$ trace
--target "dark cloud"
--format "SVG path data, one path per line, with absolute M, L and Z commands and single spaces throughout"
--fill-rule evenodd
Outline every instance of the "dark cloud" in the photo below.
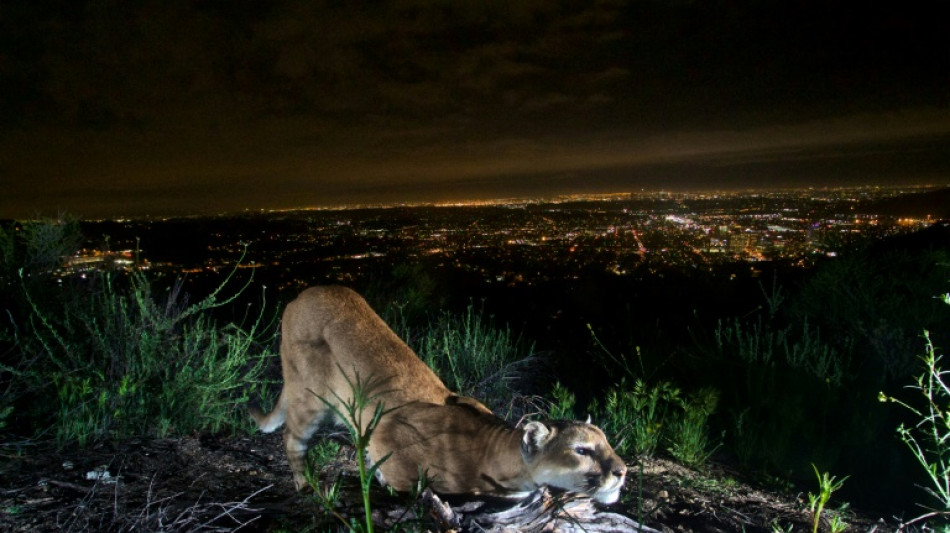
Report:
M 950 128 L 950 58 L 938 2 L 913 2 L 896 7 L 853 2 L 602 1 L 598 2 L 400 1 L 377 5 L 350 2 L 252 1 L 99 2 L 12 2 L 0 9 L 0 185 L 0 218 L 62 207 L 87 215 L 197 208 L 289 207 L 295 201 L 307 203 L 401 199 L 529 190 L 556 182 L 560 188 L 627 186 L 653 172 L 682 170 L 708 156 L 725 161 L 760 160 L 763 154 L 794 154 L 801 149 L 853 154 L 848 147 L 870 142 L 906 147 L 908 139 L 945 136 Z M 908 170 L 914 176 L 940 177 L 941 166 L 926 156 L 932 166 Z M 776 165 L 775 182 L 790 166 Z

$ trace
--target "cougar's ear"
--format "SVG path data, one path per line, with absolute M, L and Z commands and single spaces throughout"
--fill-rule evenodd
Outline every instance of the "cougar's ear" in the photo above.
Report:
M 522 451 L 526 454 L 532 454 L 540 449 L 550 440 L 553 435 L 552 430 L 544 424 L 535 420 L 526 424 L 524 428 L 524 433 L 522 447 Z
M 589 425 L 591 424 L 592 420 L 591 416 L 589 413 L 585 423 Z

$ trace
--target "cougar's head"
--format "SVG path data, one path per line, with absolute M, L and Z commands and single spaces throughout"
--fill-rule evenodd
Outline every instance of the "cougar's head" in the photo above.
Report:
M 626 465 L 609 444 L 603 431 L 590 423 L 570 421 L 556 421 L 547 423 L 531 422 L 524 427 L 522 455 L 534 480 L 538 484 L 588 496 L 602 503 L 609 504 L 617 501 L 627 470 Z

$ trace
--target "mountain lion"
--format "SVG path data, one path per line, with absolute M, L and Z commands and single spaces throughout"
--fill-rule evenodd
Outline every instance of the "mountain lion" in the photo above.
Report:
M 369 444 L 369 457 L 378 459 L 392 453 L 380 466 L 380 479 L 400 491 L 410 490 L 421 472 L 430 479 L 436 492 L 447 494 L 487 494 L 515 498 L 543 485 L 584 494 L 608 504 L 617 500 L 627 469 L 598 427 L 582 422 L 529 422 L 522 430 L 509 426 L 478 401 L 454 394 L 355 292 L 342 286 L 308 288 L 286 307 L 282 319 L 281 359 L 284 384 L 274 410 L 267 415 L 252 405 L 250 412 L 262 431 L 271 432 L 284 424 L 284 442 L 297 489 L 306 488 L 304 473 L 308 440 L 321 425 L 341 422 L 323 400 L 346 412 L 341 402 L 352 402 L 352 383 L 372 381 L 382 384 L 374 401 L 361 414 L 363 428 L 371 421 L 376 401 L 393 410 L 382 417 Z

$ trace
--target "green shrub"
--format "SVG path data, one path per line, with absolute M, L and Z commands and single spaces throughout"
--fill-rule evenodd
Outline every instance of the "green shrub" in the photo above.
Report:
M 557 419 L 572 420 L 577 418 L 575 411 L 576 400 L 575 395 L 571 392 L 558 381 L 551 391 L 552 402 L 551 400 L 547 415 L 550 419 L 559 420 Z
M 444 308 L 447 291 L 438 284 L 429 271 L 421 264 L 411 264 L 401 263 L 375 275 L 364 291 L 364 296 L 374 309 L 379 310 L 382 317 L 396 331 L 400 324 L 404 326 L 424 324 L 433 310 Z
M 646 373 L 643 363 L 644 358 L 639 346 L 634 347 L 637 360 L 633 361 L 626 357 L 616 357 L 600 340 L 588 324 L 593 340 L 606 364 L 617 367 L 624 376 L 618 386 L 609 389 L 604 399 L 604 408 L 600 410 L 595 409 L 603 421 L 604 430 L 613 437 L 615 449 L 622 455 L 653 456 L 662 444 L 667 445 L 667 449 L 676 460 L 691 466 L 701 466 L 720 444 L 711 442 L 708 435 L 708 420 L 718 405 L 719 395 L 716 389 L 707 387 L 685 396 L 678 387 L 668 381 L 660 381 L 652 386 L 639 376 Z M 628 379 L 633 381 L 633 387 L 628 386 Z M 634 367 L 634 361 L 639 365 L 639 370 Z
M 755 322 L 745 322 L 735 319 L 721 321 L 714 334 L 716 346 L 722 352 L 727 352 L 740 359 L 745 365 L 778 368 L 791 368 L 805 373 L 830 385 L 840 386 L 846 377 L 850 356 L 850 349 L 842 352 L 823 342 L 818 329 L 810 326 L 807 318 L 798 326 L 777 327 L 770 322 L 764 322 L 761 318 Z
M 681 416 L 675 418 L 669 426 L 667 438 L 670 445 L 669 450 L 672 456 L 678 461 L 689 466 L 697 467 L 705 464 L 721 443 L 713 443 L 709 438 L 708 420 L 718 406 L 719 394 L 714 388 L 703 388 L 689 395 L 682 404 L 684 411 Z
M 499 409 L 507 404 L 516 387 L 515 382 L 523 376 L 521 372 L 532 360 L 533 345 L 512 333 L 509 327 L 500 328 L 495 326 L 491 317 L 485 315 L 483 308 L 478 309 L 471 302 L 460 316 L 442 310 L 421 334 L 415 334 L 407 328 L 397 332 L 414 348 L 422 360 L 434 370 L 450 389 L 461 395 L 477 398 L 493 409 Z
M 802 284 L 800 288 L 789 300 L 786 311 L 791 322 L 800 323 L 807 319 L 828 334 L 826 341 L 843 353 L 852 345 L 861 358 L 864 373 L 871 378 L 881 380 L 904 380 L 915 371 L 919 352 L 918 337 L 921 328 L 943 333 L 950 315 L 932 296 L 935 286 L 940 293 L 947 290 L 950 271 L 950 249 L 945 248 L 902 246 L 895 244 L 893 249 L 869 247 L 853 251 L 821 264 Z M 872 394 L 880 387 L 879 383 Z
M 844 433 L 859 438 L 865 434 L 867 426 L 862 418 L 842 415 L 844 410 L 856 401 L 848 396 L 857 392 L 848 388 L 854 381 L 849 348 L 842 350 L 825 342 L 818 329 L 805 320 L 798 324 L 783 325 L 776 315 L 777 307 L 770 304 L 768 317 L 761 315 L 743 320 L 736 318 L 720 321 L 712 337 L 710 352 L 704 362 L 710 366 L 707 373 L 718 390 L 728 391 L 726 405 L 733 421 L 728 433 L 731 447 L 743 465 L 785 472 L 802 469 L 818 453 L 821 461 L 833 464 L 845 446 L 840 437 Z M 837 345 L 851 346 L 839 340 Z
M 215 431 L 247 425 L 242 404 L 259 384 L 276 328 L 268 312 L 262 310 L 249 325 L 219 324 L 211 315 L 212 309 L 232 303 L 241 291 L 228 298 L 219 299 L 228 279 L 203 301 L 189 306 L 178 282 L 160 303 L 144 273 L 105 272 L 91 276 L 85 284 L 71 279 L 52 292 L 24 279 L 20 284 L 26 309 L 16 310 L 21 323 L 12 325 L 16 365 L 3 368 L 16 378 L 17 387 L 4 392 L 22 431 L 24 425 L 36 436 L 51 432 L 58 442 L 85 445 L 100 440 L 150 434 L 160 436 L 206 430 Z
M 68 258 L 81 248 L 82 234 L 77 219 L 67 215 L 62 215 L 56 218 L 45 218 L 24 223 L 13 233 L 19 233 L 18 238 L 0 240 L 12 241 L 4 245 L 3 260 L 9 265 L 16 265 L 30 274 L 48 273 L 63 266 Z
M 308 452 L 306 460 L 306 476 L 311 486 L 316 486 L 319 472 L 328 465 L 338 456 L 342 446 L 337 441 L 327 438 L 318 440 Z
M 0 224 L 0 287 L 4 287 L 13 283 L 15 278 L 15 271 L 20 267 L 16 259 L 16 228 L 11 226 L 7 228 Z
M 667 423 L 683 409 L 683 402 L 680 390 L 668 382 L 661 382 L 651 386 L 639 379 L 630 388 L 624 378 L 618 386 L 609 389 L 604 400 L 603 410 L 594 408 L 605 432 L 612 437 L 615 450 L 622 456 L 654 456 L 663 440 Z
M 868 505 L 899 507 L 910 505 L 905 492 L 896 490 L 911 475 L 900 465 L 898 441 L 886 438 L 894 424 L 884 408 L 875 409 L 871 402 L 905 367 L 904 334 L 897 325 L 906 321 L 899 308 L 907 308 L 907 316 L 926 316 L 930 323 L 945 323 L 946 310 L 923 311 L 934 303 L 919 306 L 902 300 L 917 291 L 920 280 L 905 279 L 936 266 L 916 265 L 890 254 L 878 260 L 860 254 L 835 264 L 830 262 L 816 269 L 803 283 L 803 289 L 786 298 L 775 288 L 758 313 L 721 320 L 695 359 L 699 382 L 720 389 L 728 445 L 743 466 L 805 483 L 813 462 L 826 465 L 831 470 L 847 473 L 857 482 L 846 487 L 849 497 Z M 869 276 L 884 271 L 892 275 Z M 908 269 L 898 275 L 896 269 Z

